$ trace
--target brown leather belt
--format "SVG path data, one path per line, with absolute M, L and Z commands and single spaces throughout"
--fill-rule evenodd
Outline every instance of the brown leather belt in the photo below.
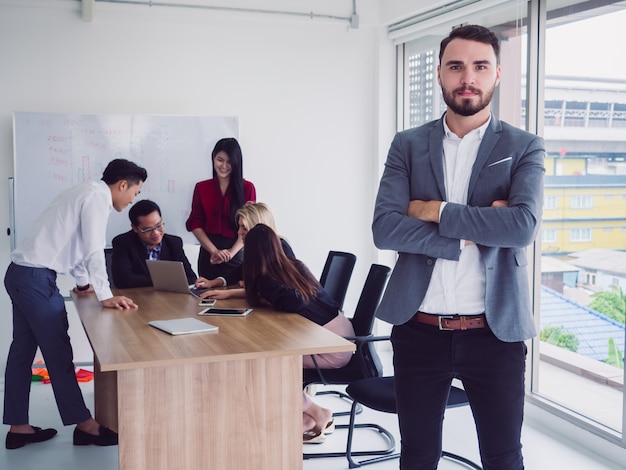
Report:
M 484 328 L 487 326 L 486 319 L 484 314 L 476 315 L 444 315 L 428 314 L 421 312 L 417 312 L 411 319 L 410 321 L 429 325 L 437 327 L 441 330 L 466 330 L 471 329 Z

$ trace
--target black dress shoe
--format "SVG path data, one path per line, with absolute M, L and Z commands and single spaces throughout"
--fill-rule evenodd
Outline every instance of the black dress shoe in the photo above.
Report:
M 29 443 L 33 443 L 47 441 L 56 435 L 57 431 L 51 428 L 43 430 L 39 427 L 32 426 L 35 431 L 33 434 L 28 434 L 8 432 L 6 438 L 6 449 L 17 449 Z
M 118 434 L 103 425 L 99 425 L 99 435 L 93 435 L 85 432 L 76 427 L 73 434 L 73 444 L 78 446 L 87 445 L 109 446 L 118 445 Z

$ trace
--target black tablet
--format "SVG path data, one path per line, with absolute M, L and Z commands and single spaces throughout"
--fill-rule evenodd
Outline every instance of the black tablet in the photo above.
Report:
M 198 315 L 204 315 L 225 316 L 244 317 L 250 314 L 254 310 L 250 308 L 228 308 L 210 307 L 199 312 Z

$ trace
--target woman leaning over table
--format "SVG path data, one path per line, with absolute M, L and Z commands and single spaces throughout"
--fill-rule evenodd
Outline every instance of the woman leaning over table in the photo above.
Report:
M 295 312 L 341 336 L 355 336 L 351 322 L 340 312 L 336 303 L 302 262 L 294 258 L 287 257 L 282 249 L 280 239 L 271 228 L 263 224 L 258 224 L 245 235 L 245 256 L 243 264 L 243 277 L 246 299 L 251 307 L 270 306 L 277 310 L 287 312 Z M 331 411 L 314 404 L 305 392 L 303 395 L 303 442 L 323 442 L 325 434 L 334 429 Z M 320 368 L 339 368 L 345 366 L 351 359 L 352 351 L 315 355 L 315 360 Z M 303 368 L 314 368 L 315 364 L 312 356 L 303 356 Z
M 241 265 L 226 276 L 222 276 L 212 279 L 200 277 L 195 282 L 196 287 L 202 287 L 211 289 L 202 295 L 203 299 L 207 297 L 212 299 L 221 300 L 233 298 L 244 298 L 242 266 Z M 241 208 L 237 212 L 238 234 L 244 245 L 244 253 L 245 251 L 245 238 L 248 231 L 258 224 L 264 224 L 268 226 L 277 233 L 274 217 L 267 204 L 260 202 L 248 202 Z M 295 257 L 293 250 L 285 238 L 280 237 L 281 245 L 285 254 L 289 257 Z M 220 288 L 225 286 L 238 286 L 224 290 Z
M 198 261 L 198 271 L 200 276 L 210 279 L 228 274 L 242 263 L 241 249 L 243 245 L 237 234 L 236 212 L 247 202 L 256 200 L 256 193 L 254 185 L 243 178 L 242 150 L 236 138 L 223 138 L 217 142 L 212 152 L 213 178 L 197 183 L 193 193 L 191 212 L 185 227 L 195 235 L 201 246 Z

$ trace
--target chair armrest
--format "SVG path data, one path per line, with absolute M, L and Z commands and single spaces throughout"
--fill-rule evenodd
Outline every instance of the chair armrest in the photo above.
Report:
M 390 336 L 379 336 L 367 335 L 365 336 L 344 336 L 343 338 L 356 344 L 355 356 L 360 354 L 360 346 L 368 343 L 380 341 L 386 341 L 390 340 Z M 315 369 L 319 376 L 323 384 L 329 385 L 325 378 L 324 379 L 323 369 L 320 368 L 318 364 L 314 354 L 312 354 L 311 357 L 315 366 Z
M 347 340 L 352 341 L 358 344 L 362 344 L 375 341 L 381 341 L 390 340 L 390 336 L 378 336 L 369 335 L 365 336 L 344 336 L 343 338 Z
M 371 342 L 384 341 L 386 341 L 390 340 L 390 336 L 368 336 L 364 337 L 357 337 L 356 342 L 359 344 L 363 344 Z

